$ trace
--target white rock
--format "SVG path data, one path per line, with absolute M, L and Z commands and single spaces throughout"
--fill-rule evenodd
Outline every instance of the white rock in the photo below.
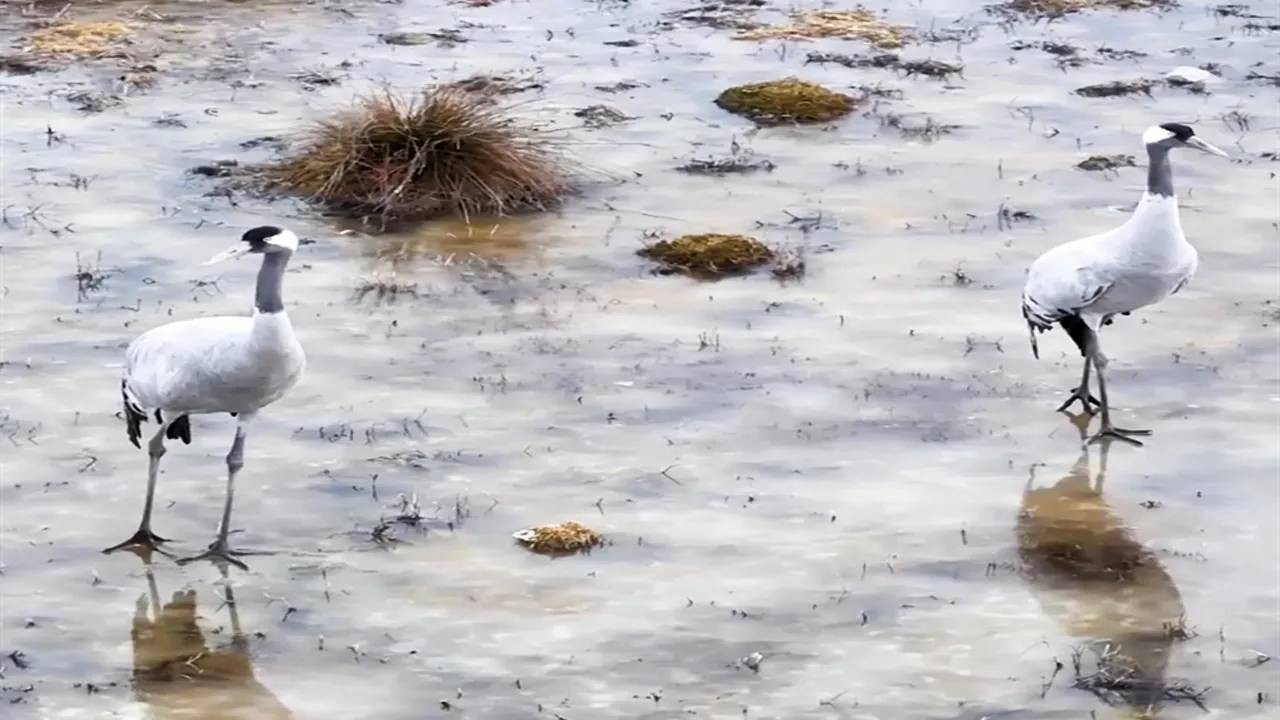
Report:
M 1197 67 L 1185 66 L 1181 66 L 1172 70 L 1165 75 L 1166 80 L 1184 83 L 1209 83 L 1219 81 L 1219 77 L 1210 72 Z

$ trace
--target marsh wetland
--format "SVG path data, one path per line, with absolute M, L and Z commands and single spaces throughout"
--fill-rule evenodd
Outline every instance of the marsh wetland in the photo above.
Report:
M 3 718 L 836 718 L 890 720 L 1275 717 L 1280 700 L 1280 295 L 1280 12 L 1264 3 L 1041 0 L 868 3 L 870 12 L 772 0 L 279 2 L 0 2 L 0 294 L 0 699 Z M 304 239 L 286 279 L 287 308 L 308 355 L 307 378 L 257 420 L 237 492 L 236 543 L 257 550 L 246 571 L 99 552 L 133 529 L 145 482 L 146 456 L 128 444 L 118 405 L 125 346 L 141 331 L 178 318 L 248 312 L 255 264 L 199 265 L 252 225 L 284 224 Z M 564 153 L 574 191 L 545 210 L 381 225 L 241 181 L 241 171 L 277 161 L 312 123 L 386 87 L 406 92 L 459 83 L 482 91 Z M 1041 361 L 1032 359 L 1017 302 L 1027 264 L 1051 245 L 1118 225 L 1144 187 L 1143 127 L 1183 120 L 1233 157 L 1175 156 L 1183 224 L 1202 261 L 1187 290 L 1104 331 L 1118 418 L 1155 428 L 1145 447 L 1081 447 L 1079 422 L 1053 411 L 1077 378 L 1079 355 L 1061 331 L 1041 337 Z M 154 527 L 182 551 L 199 550 L 216 528 L 232 420 L 197 416 L 191 446 L 171 445 L 160 479 Z M 836 119 L 754 122 L 715 104 L 728 88 L 796 78 L 853 103 Z M 742 273 L 667 273 L 637 252 L 680 237 L 726 235 L 757 239 L 774 260 Z M 513 532 L 564 521 L 583 523 L 588 552 L 539 555 L 513 540 Z

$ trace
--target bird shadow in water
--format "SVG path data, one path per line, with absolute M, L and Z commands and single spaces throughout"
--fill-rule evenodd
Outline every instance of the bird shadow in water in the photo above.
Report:
M 1073 652 L 1074 687 L 1090 692 L 1110 706 L 1129 706 L 1137 717 L 1154 718 L 1167 702 L 1189 701 L 1202 707 L 1202 694 L 1183 681 L 1166 679 L 1166 670 L 1175 642 L 1189 638 L 1180 591 L 1157 557 L 1139 541 L 1103 495 L 1110 441 L 1082 447 L 1081 454 L 1070 470 L 1053 485 L 1035 488 L 1034 471 L 1024 490 L 1016 526 L 1018 550 L 1026 583 L 1045 613 L 1067 633 L 1085 642 Z M 1084 437 L 1088 416 L 1072 416 L 1072 422 Z M 1099 455 L 1095 474 L 1090 455 L 1095 448 Z
M 255 676 L 247 638 L 242 629 L 232 586 L 226 582 L 226 570 L 222 571 L 226 592 L 222 605 L 229 613 L 231 634 L 228 643 L 211 648 L 198 624 L 198 604 L 195 590 L 176 591 L 168 602 L 162 602 L 154 574 L 147 568 L 148 592 L 139 598 L 132 622 L 133 672 L 134 691 L 138 699 L 149 706 L 154 718 L 200 718 L 204 720 L 282 720 L 295 717 Z

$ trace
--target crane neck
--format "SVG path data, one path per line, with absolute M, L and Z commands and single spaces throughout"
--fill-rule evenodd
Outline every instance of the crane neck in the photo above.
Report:
M 1170 149 L 1153 143 L 1147 147 L 1149 161 L 1148 170 L 1147 193 L 1154 196 L 1173 197 L 1174 193 L 1172 168 L 1170 161 Z
M 283 277 L 292 251 L 280 249 L 265 253 L 257 278 L 255 297 L 255 306 L 258 312 L 266 314 L 281 313 L 284 309 L 282 291 Z

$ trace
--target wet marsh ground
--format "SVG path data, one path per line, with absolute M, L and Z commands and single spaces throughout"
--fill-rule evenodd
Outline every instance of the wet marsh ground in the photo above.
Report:
M 1270 718 L 1280 703 L 1280 603 L 1278 273 L 1276 22 L 1264 4 L 1224 11 L 1194 2 L 1160 12 L 1083 12 L 1049 22 L 989 13 L 976 1 L 884 7 L 917 33 L 892 62 L 805 63 L 808 52 L 872 56 L 886 51 L 858 41 L 735 41 L 732 30 L 672 18 L 692 5 L 500 1 L 487 6 L 411 0 L 401 3 L 75 3 L 62 17 L 133 22 L 127 53 L 26 74 L 5 63 L 2 156 L 3 364 L 0 368 L 0 689 L 7 717 L 490 718 L 1071 718 L 1168 717 Z M 253 424 L 234 520 L 239 545 L 265 550 L 245 573 L 99 554 L 135 527 L 147 458 L 127 444 L 116 404 L 124 347 L 138 333 L 172 319 L 247 311 L 255 265 L 199 266 L 253 224 L 285 223 L 306 239 L 286 280 L 286 304 L 310 358 L 306 380 Z M 437 223 L 378 236 L 292 201 L 229 192 L 191 167 L 267 161 L 289 135 L 361 92 L 479 76 L 515 78 L 505 99 L 551 130 L 585 165 L 580 192 L 555 213 Z M 1185 230 L 1203 256 L 1199 276 L 1178 298 L 1120 321 L 1104 335 L 1120 419 L 1156 430 L 1145 448 L 1117 446 L 1082 459 L 1076 426 L 1052 411 L 1076 379 L 1078 358 L 1061 332 L 1042 339 L 1042 361 L 1031 359 L 1017 305 L 1025 266 L 1048 246 L 1120 223 L 1146 178 L 1138 135 L 1151 122 L 1189 121 L 1234 158 L 1175 157 Z M 213 416 L 193 419 L 193 445 L 170 447 L 160 480 L 155 528 L 189 551 L 214 533 L 233 423 Z M 706 232 L 744 233 L 805 255 L 805 276 L 782 284 L 765 272 L 710 283 L 656 274 L 636 250 L 657 239 Z M 851 116 L 830 125 L 758 128 L 712 104 L 723 88 L 793 75 L 864 99 Z M 607 544 L 586 555 L 547 559 L 513 544 L 516 529 L 574 519 L 605 533 Z M 61 4 L 1 3 L 0 39 L 16 53 Z M 1200 92 L 1163 83 L 1172 67 L 1214 63 L 1222 77 Z M 771 163 L 768 169 L 724 175 L 676 171 L 691 161 L 736 157 Z M 1150 80 L 1146 93 L 1084 98 L 1077 88 Z M 1139 166 L 1086 172 L 1078 162 L 1127 153 Z M 904 72 L 902 62 L 945 62 L 959 73 Z M 750 10 L 758 22 L 785 21 L 782 4 Z M 574 113 L 600 104 L 617 111 L 595 124 Z

